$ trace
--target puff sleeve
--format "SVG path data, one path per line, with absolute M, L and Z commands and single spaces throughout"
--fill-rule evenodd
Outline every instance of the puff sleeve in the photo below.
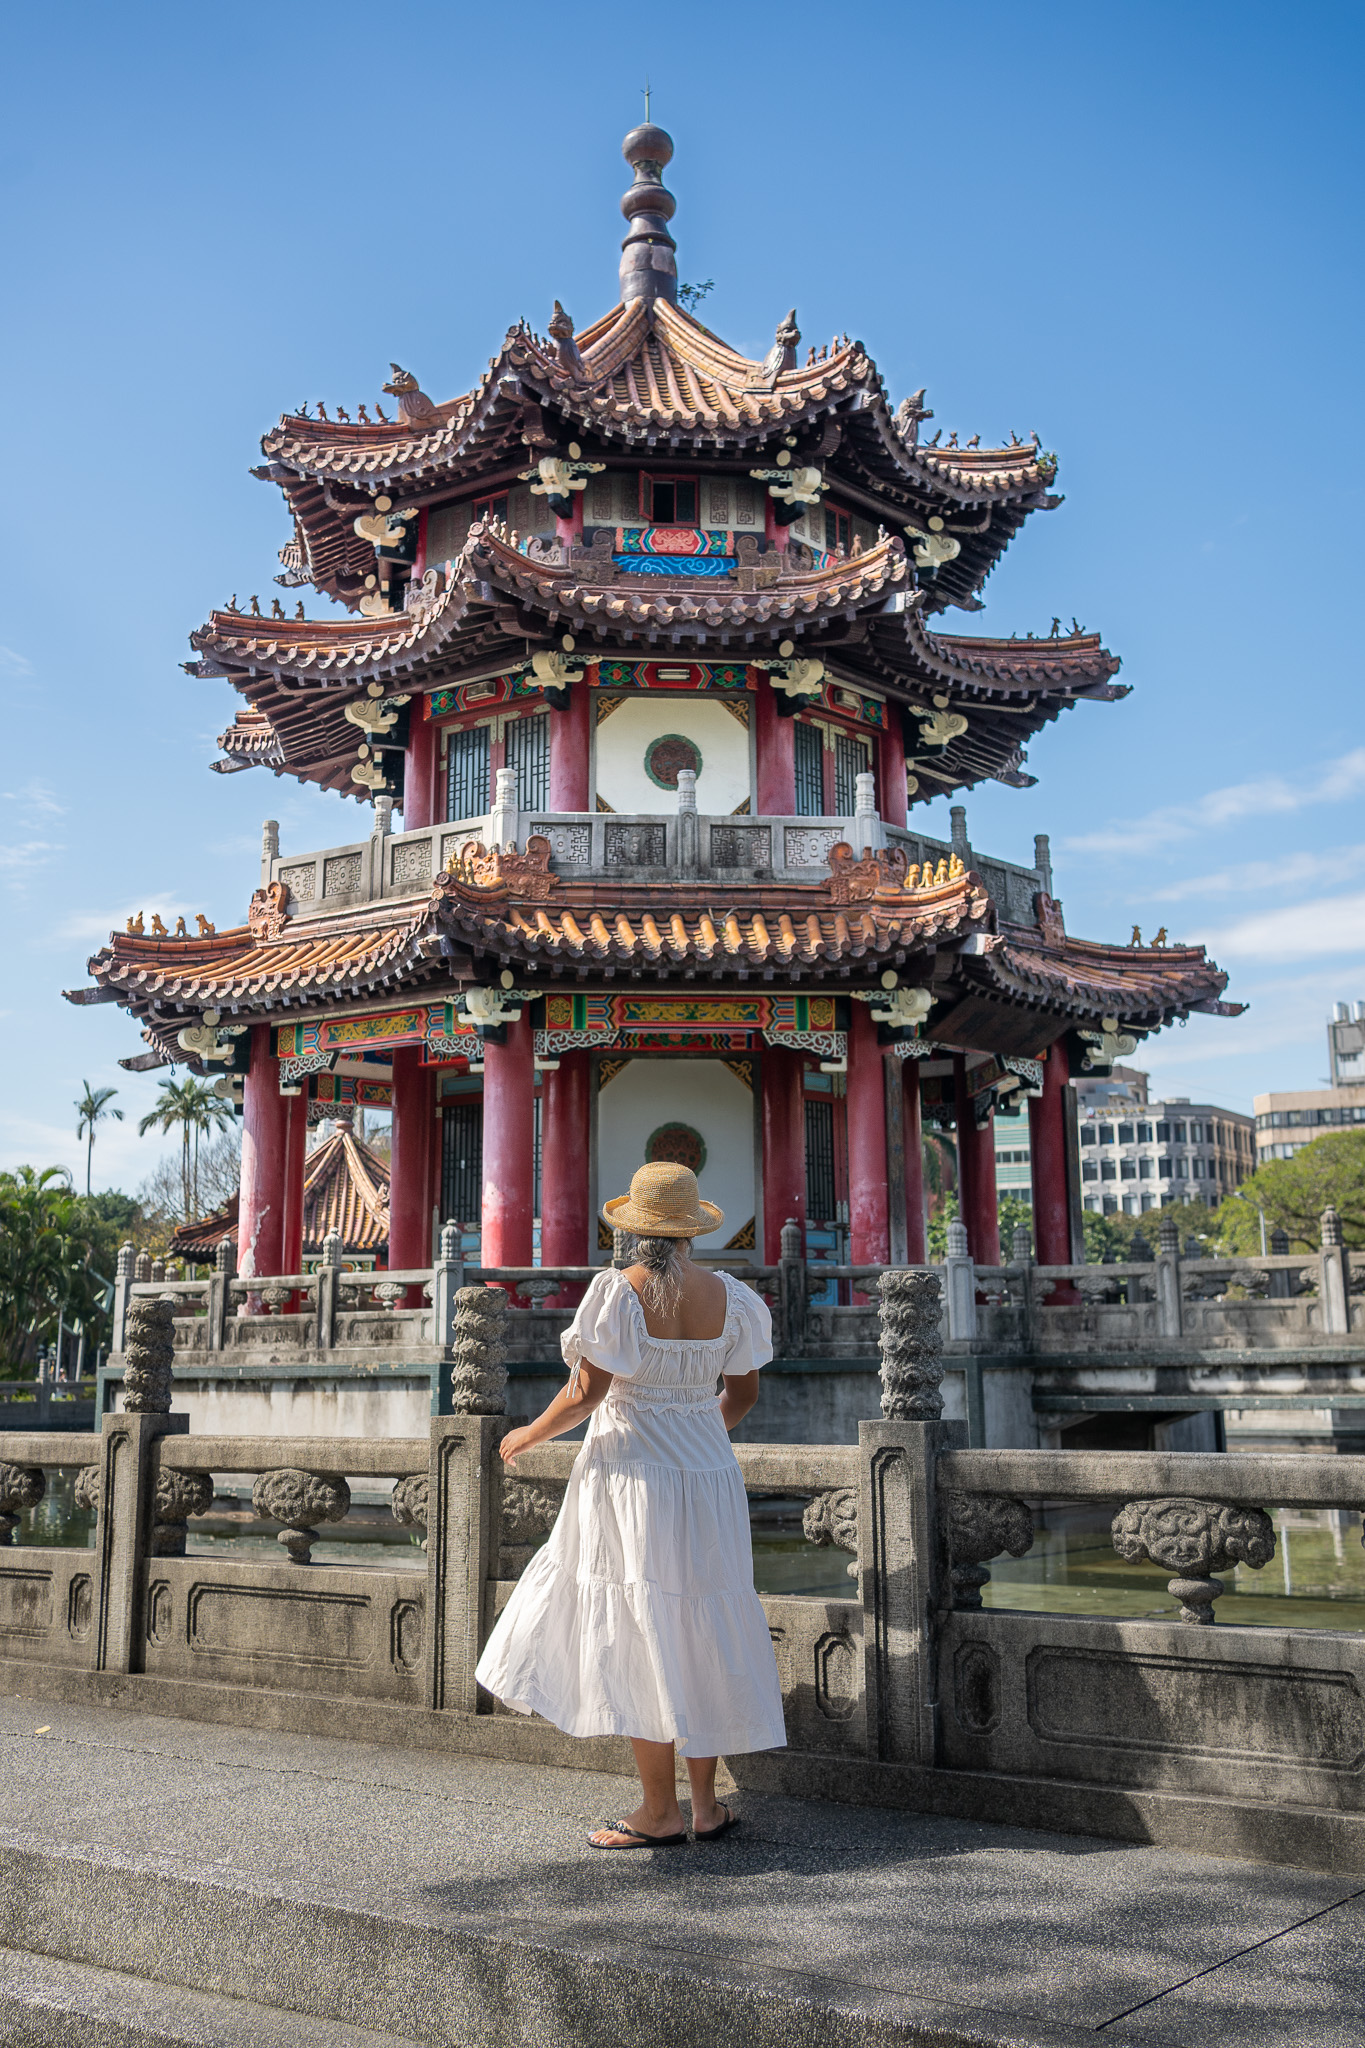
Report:
M 742 1376 L 765 1365 L 773 1356 L 771 1312 L 764 1300 L 745 1284 L 731 1278 L 729 1282 L 734 1313 L 731 1324 L 731 1345 L 722 1369 L 723 1375 Z
M 570 1371 L 569 1393 L 577 1393 L 580 1364 L 585 1361 L 619 1377 L 633 1377 L 641 1365 L 635 1321 L 627 1296 L 634 1293 L 621 1271 L 607 1267 L 590 1283 L 568 1329 L 563 1332 L 560 1339 L 563 1358 Z

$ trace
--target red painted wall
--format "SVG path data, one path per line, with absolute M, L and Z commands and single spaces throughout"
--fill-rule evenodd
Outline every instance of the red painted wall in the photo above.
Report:
M 847 1088 L 850 1242 L 850 1263 L 887 1263 L 890 1257 L 885 1104 L 882 1054 L 870 1005 L 856 1000 L 851 1004 Z

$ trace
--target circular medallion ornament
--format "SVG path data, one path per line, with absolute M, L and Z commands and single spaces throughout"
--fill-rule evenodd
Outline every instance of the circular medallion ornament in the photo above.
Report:
M 678 734 L 667 734 L 650 743 L 645 755 L 644 766 L 649 778 L 658 787 L 677 791 L 679 771 L 686 769 L 699 774 L 703 765 L 699 749 L 690 739 Z
M 645 1149 L 645 1163 L 666 1162 L 680 1164 L 699 1175 L 704 1168 L 707 1156 L 707 1149 L 701 1134 L 692 1127 L 680 1122 L 670 1122 L 656 1129 L 648 1139 Z

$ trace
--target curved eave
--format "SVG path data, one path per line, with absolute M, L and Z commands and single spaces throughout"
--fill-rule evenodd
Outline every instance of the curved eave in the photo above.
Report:
M 1053 944 L 1034 928 L 1004 925 L 997 945 L 987 954 L 967 964 L 967 980 L 997 994 L 1072 1017 L 1093 1020 L 1112 1015 L 1125 1029 L 1150 1032 L 1192 1012 L 1218 1005 L 1229 980 L 1227 974 L 1208 959 L 1203 948 L 1118 948 L 1066 936 Z

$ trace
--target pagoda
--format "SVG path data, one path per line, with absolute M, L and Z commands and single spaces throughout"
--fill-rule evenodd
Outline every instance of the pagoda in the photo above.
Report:
M 316 619 L 294 598 L 215 611 L 192 636 L 194 677 L 228 680 L 242 701 L 213 765 L 224 774 L 259 766 L 358 801 L 365 821 L 344 843 L 309 854 L 281 851 L 271 824 L 245 922 L 229 930 L 129 926 L 96 955 L 78 1001 L 115 1001 L 137 1018 L 150 1050 L 127 1063 L 215 1073 L 244 1116 L 238 1269 L 247 1277 L 300 1271 L 308 1123 L 367 1104 L 392 1109 L 389 1264 L 426 1267 L 441 1223 L 456 1220 L 484 1268 L 588 1265 L 611 1254 L 597 1211 L 645 1157 L 685 1160 L 727 1216 L 716 1245 L 730 1262 L 775 1261 L 786 1222 L 855 1265 L 925 1259 L 924 1123 L 953 1134 L 964 1222 L 978 1262 L 997 1264 L 995 1119 L 1029 1116 L 1036 1257 L 1060 1265 L 1081 1257 L 1073 1073 L 1100 1070 L 1177 1016 L 1234 1010 L 1202 948 L 1080 941 L 1066 932 L 1042 839 L 1031 868 L 973 854 L 959 809 L 949 843 L 916 829 L 919 806 L 989 780 L 1025 787 L 1027 743 L 1063 711 L 1127 694 L 1096 634 L 988 638 L 954 629 L 1024 520 L 1055 507 L 1056 459 L 1034 440 L 991 447 L 934 432 L 922 389 L 893 406 L 867 349 L 844 336 L 804 352 L 794 311 L 761 362 L 734 352 L 680 302 L 665 132 L 648 123 L 629 134 L 619 304 L 581 331 L 557 301 L 545 334 L 513 326 L 474 389 L 438 403 L 398 364 L 373 411 L 302 407 L 265 435 L 258 476 L 280 488 L 293 527 L 276 586 L 320 592 L 343 610 Z

